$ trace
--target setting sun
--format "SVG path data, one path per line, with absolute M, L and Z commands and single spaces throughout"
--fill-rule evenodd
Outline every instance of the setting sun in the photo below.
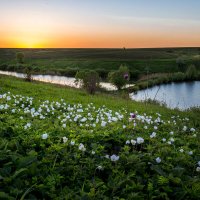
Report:
M 40 39 L 27 38 L 27 39 L 25 38 L 23 39 L 19 40 L 15 42 L 17 48 L 42 48 L 43 46 L 42 42 L 40 41 L 38 40 Z

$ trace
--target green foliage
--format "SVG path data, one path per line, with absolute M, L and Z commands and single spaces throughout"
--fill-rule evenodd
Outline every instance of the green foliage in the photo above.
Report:
M 123 89 L 121 88 L 127 84 L 129 79 L 130 79 L 130 75 L 128 67 L 124 65 L 121 65 L 117 71 L 110 72 L 108 76 L 109 81 L 115 86 L 116 86 L 118 90 Z
M 77 72 L 76 76 L 75 76 L 77 84 L 78 83 L 80 83 L 83 88 L 87 90 L 86 91 L 90 94 L 95 94 L 95 93 L 97 90 L 99 86 L 100 79 L 98 73 L 95 71 L 89 70 L 91 71 L 81 71 Z
M 16 58 L 17 62 L 21 64 L 24 63 L 24 57 L 25 59 L 24 53 L 21 52 L 17 52 L 16 54 Z
M 32 75 L 33 71 L 32 73 L 32 67 L 31 66 L 27 66 L 24 71 L 25 75 L 25 80 L 29 82 L 33 81 L 32 80 Z
M 186 65 L 187 67 L 186 62 L 183 57 L 178 57 L 176 60 L 176 62 L 178 66 L 178 70 L 181 72 L 185 72 L 186 70 Z
M 187 70 L 186 73 L 186 75 L 187 79 L 192 80 L 196 78 L 197 78 L 198 74 L 198 72 L 195 66 L 196 65 L 190 65 Z

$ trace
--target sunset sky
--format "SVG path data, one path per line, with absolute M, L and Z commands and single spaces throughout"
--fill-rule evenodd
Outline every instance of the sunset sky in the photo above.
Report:
M 76 48 L 120 48 L 125 47 L 129 48 L 148 47 L 172 47 L 195 46 L 200 46 L 200 0 L 0 0 L 0 48 L 10 47 L 31 48 L 45 47 Z

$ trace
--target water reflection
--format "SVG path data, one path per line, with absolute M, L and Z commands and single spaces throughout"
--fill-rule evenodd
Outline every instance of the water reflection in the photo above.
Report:
M 62 76 L 50 75 L 33 75 L 33 80 L 35 80 L 45 82 L 57 84 L 64 85 L 72 87 L 79 88 L 80 86 L 80 84 L 76 85 L 74 81 L 75 81 L 75 78 Z M 0 74 L 9 75 L 21 78 L 23 78 L 26 76 L 22 73 L 20 73 L 5 71 L 1 71 L 0 69 Z M 117 89 L 116 87 L 109 83 L 103 82 L 101 82 L 100 85 L 101 86 L 107 90 L 112 91 Z
M 174 83 L 157 86 L 144 90 L 140 91 L 136 94 L 130 94 L 130 96 L 133 100 L 140 101 L 144 101 L 148 99 L 154 100 L 154 99 L 160 102 L 165 103 L 168 107 L 173 108 L 186 109 L 195 106 L 200 106 L 200 81 L 194 81 L 192 82 Z

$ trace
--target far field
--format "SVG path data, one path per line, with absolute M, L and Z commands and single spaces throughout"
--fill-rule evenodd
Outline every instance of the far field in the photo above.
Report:
M 36 73 L 54 74 L 70 76 L 74 76 L 78 70 L 87 69 L 94 69 L 98 71 L 102 78 L 106 78 L 107 75 L 110 71 L 118 69 L 121 64 L 125 64 L 129 67 L 133 80 L 147 73 L 164 73 L 175 72 L 179 71 L 178 66 L 176 62 L 177 58 L 181 57 L 185 62 L 186 65 L 192 64 L 196 65 L 197 69 L 200 69 L 200 48 L 165 48 L 143 49 L 126 49 L 120 48 L 122 49 L 0 49 L 0 70 L 19 71 L 23 71 L 23 66 L 17 65 L 15 57 L 17 52 L 23 52 L 25 55 L 25 65 L 31 65 L 35 72 Z

